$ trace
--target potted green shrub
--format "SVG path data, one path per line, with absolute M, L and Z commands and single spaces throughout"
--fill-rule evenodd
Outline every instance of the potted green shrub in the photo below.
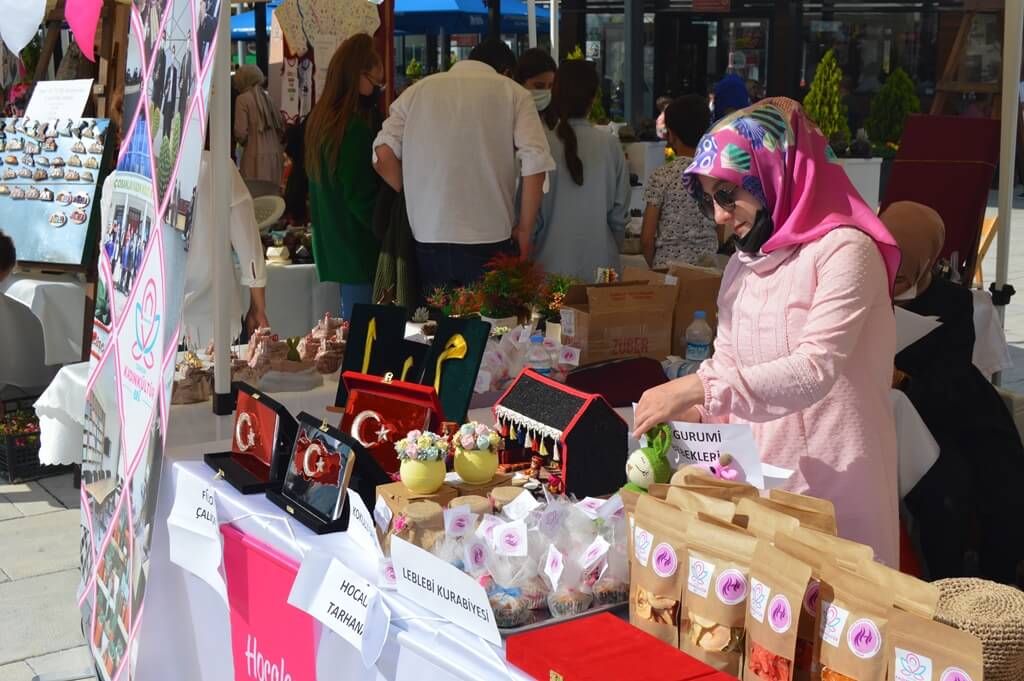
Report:
M 897 68 L 888 77 L 877 95 L 872 99 L 866 125 L 868 132 L 873 143 L 873 152 L 882 159 L 880 173 L 879 195 L 883 197 L 893 160 L 898 150 L 907 117 L 921 111 L 920 101 L 915 91 L 914 83 L 903 69 Z
M 817 67 L 810 89 L 803 102 L 804 109 L 808 117 L 816 124 L 827 139 L 837 155 L 844 154 L 851 138 L 847 117 L 847 109 L 842 100 L 840 89 L 843 73 L 835 57 L 834 50 L 830 49 L 825 53 Z
M 547 275 L 545 282 L 540 291 L 537 303 L 540 318 L 545 324 L 545 333 L 546 337 L 560 342 L 561 338 L 560 312 L 565 296 L 572 286 L 583 283 L 573 277 L 559 274 L 553 273 Z
M 486 264 L 484 276 L 478 285 L 481 298 L 481 318 L 491 323 L 493 328 L 502 327 L 512 327 L 529 321 L 536 297 L 544 282 L 544 273 L 536 263 L 511 255 L 498 255 Z

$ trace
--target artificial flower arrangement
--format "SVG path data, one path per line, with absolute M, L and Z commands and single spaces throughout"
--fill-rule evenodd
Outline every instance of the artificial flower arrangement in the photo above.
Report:
M 498 432 L 484 424 L 476 422 L 470 422 L 461 426 L 454 439 L 455 456 L 454 463 L 455 470 L 464 481 L 470 484 L 485 484 L 493 478 L 499 464 L 498 455 L 501 438 Z
M 485 265 L 485 274 L 479 285 L 481 297 L 481 314 L 489 318 L 500 319 L 514 317 L 523 322 L 528 320 L 536 300 L 537 293 L 544 284 L 545 276 L 541 267 L 533 261 L 523 260 L 514 255 L 497 255 Z
M 398 441 L 395 445 L 396 454 L 401 462 L 399 474 L 402 482 L 412 493 L 426 495 L 435 493 L 443 485 L 445 474 L 445 462 L 450 446 L 448 438 L 431 432 L 414 430 L 409 432 L 406 437 Z
M 568 291 L 575 285 L 584 283 L 574 277 L 555 273 L 547 274 L 544 284 L 541 288 L 537 303 L 540 315 L 543 320 L 554 323 L 560 323 L 560 312 Z
M 447 317 L 459 318 L 480 315 L 482 303 L 481 295 L 476 284 L 464 287 L 449 289 L 445 287 L 438 287 L 426 298 L 429 306 L 439 310 Z

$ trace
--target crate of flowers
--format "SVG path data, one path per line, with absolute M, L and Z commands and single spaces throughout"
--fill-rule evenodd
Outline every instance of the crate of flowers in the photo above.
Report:
M 22 409 L 3 414 L 0 418 L 0 477 L 11 482 L 39 477 L 43 470 L 39 460 L 40 437 L 38 419 L 32 409 Z

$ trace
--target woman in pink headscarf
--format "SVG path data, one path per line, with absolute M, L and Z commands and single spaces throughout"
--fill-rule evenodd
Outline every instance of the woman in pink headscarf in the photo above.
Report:
M 714 355 L 695 373 L 646 392 L 636 410 L 636 433 L 668 420 L 750 423 L 764 462 L 795 470 L 787 489 L 829 499 L 835 504 L 840 535 L 871 545 L 879 559 L 895 568 L 898 564 L 898 505 L 896 443 L 890 395 L 896 336 L 891 294 L 900 256 L 895 240 L 856 192 L 818 129 L 792 100 L 770 99 L 725 118 L 704 137 L 683 180 L 708 215 L 737 235 L 738 251 L 725 270 L 718 302 L 719 320 Z

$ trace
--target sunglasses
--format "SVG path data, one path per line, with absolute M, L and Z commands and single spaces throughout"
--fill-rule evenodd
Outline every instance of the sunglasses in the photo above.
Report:
M 730 212 L 734 211 L 736 207 L 736 195 L 738 188 L 734 186 L 729 188 L 721 188 L 715 191 L 712 195 L 702 192 L 698 200 L 699 207 L 704 216 L 713 221 L 715 217 L 714 202 L 724 210 Z

